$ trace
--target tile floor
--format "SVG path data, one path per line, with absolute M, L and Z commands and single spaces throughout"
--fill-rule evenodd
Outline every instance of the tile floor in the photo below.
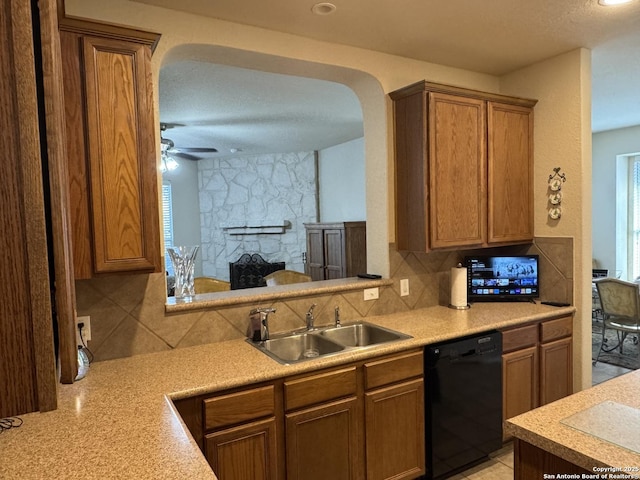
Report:
M 612 378 L 614 378 L 623 374 L 630 372 L 632 370 L 622 367 L 601 362 L 599 362 L 594 366 L 592 368 L 592 385 L 596 385 Z
M 499 450 L 490 455 L 490 459 L 483 463 L 478 465 L 450 478 L 454 480 L 513 480 L 514 476 L 513 465 L 513 445 L 509 443 Z
M 510 443 L 491 455 L 489 460 L 483 463 L 452 477 L 451 480 L 513 480 L 514 476 L 513 467 L 513 445 Z M 610 379 L 631 371 L 631 370 L 621 367 L 600 362 L 597 365 L 592 367 L 592 384 L 596 385 Z

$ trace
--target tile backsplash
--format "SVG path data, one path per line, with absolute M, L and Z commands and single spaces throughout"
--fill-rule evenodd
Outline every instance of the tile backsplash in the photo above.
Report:
M 228 340 L 244 338 L 249 310 L 255 306 L 254 302 L 212 309 L 167 314 L 164 307 L 166 291 L 164 274 L 119 275 L 76 281 L 77 315 L 91 315 L 92 340 L 88 344 L 97 362 L 105 360 Z M 422 253 L 399 252 L 390 244 L 390 272 L 394 284 L 380 288 L 379 299 L 365 302 L 361 290 L 276 300 L 272 305 L 278 311 L 270 320 L 272 332 L 283 331 L 304 326 L 305 313 L 312 303 L 316 303 L 316 326 L 332 323 L 334 306 L 340 306 L 342 321 L 352 321 L 370 316 L 387 314 L 449 303 L 449 272 L 469 251 L 457 251 Z M 482 253 L 518 254 L 535 253 L 540 255 L 541 298 L 572 303 L 573 281 L 573 240 L 569 238 L 546 237 L 536 239 L 532 245 L 486 249 Z M 409 278 L 410 295 L 400 297 L 400 279 Z

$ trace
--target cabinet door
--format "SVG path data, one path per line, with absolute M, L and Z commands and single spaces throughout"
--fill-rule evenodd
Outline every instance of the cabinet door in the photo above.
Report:
M 413 479 L 425 473 L 424 392 L 424 383 L 422 379 L 412 381 L 365 393 L 366 469 L 368 480 L 401 479 Z
M 540 345 L 540 405 L 546 404 L 567 396 L 571 394 L 573 381 L 572 374 L 572 337 L 562 339 Z
M 322 229 L 315 229 L 307 228 L 307 273 L 311 276 L 314 281 L 325 279 L 324 240 Z
M 533 239 L 533 108 L 490 102 L 488 106 L 488 243 L 510 243 L 528 241 Z
M 286 467 L 288 480 L 347 480 L 362 479 L 362 456 L 360 450 L 357 401 L 354 396 L 346 399 L 287 414 L 286 419 Z
M 508 353 L 502 355 L 503 371 L 503 419 L 507 419 L 538 407 L 538 345 Z
M 325 229 L 324 234 L 325 273 L 325 279 L 336 279 L 346 277 L 345 265 L 344 230 L 340 229 Z
M 427 99 L 427 93 L 420 91 L 402 98 L 394 98 L 395 154 L 395 208 L 396 246 L 399 251 L 420 251 L 425 252 L 429 250 L 427 230 L 429 214 L 427 201 L 428 183 L 427 146 Z
M 366 226 L 366 222 L 346 222 L 344 232 L 344 277 L 350 277 L 355 276 L 359 273 L 367 272 Z
M 161 266 L 154 125 L 150 63 L 150 47 L 136 43 L 96 37 L 82 37 L 85 78 L 86 104 L 86 131 L 88 142 L 88 159 L 90 183 L 90 200 L 92 223 L 94 272 L 160 271 Z
M 276 420 L 272 418 L 267 420 L 252 423 L 205 435 L 205 455 L 217 477 L 226 480 L 277 480 Z
M 430 213 L 429 232 L 431 249 L 440 248 L 483 245 L 486 238 L 486 136 L 486 102 L 481 100 L 438 93 L 429 93 L 429 199 Z

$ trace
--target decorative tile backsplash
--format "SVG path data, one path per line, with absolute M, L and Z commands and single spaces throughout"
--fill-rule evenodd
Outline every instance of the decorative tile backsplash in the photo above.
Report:
M 245 334 L 249 310 L 257 305 L 249 303 L 207 310 L 197 310 L 187 313 L 166 313 L 164 308 L 166 291 L 164 274 L 118 275 L 76 281 L 77 315 L 91 315 L 92 340 L 88 343 L 97 361 L 242 338 Z M 380 288 L 379 299 L 365 302 L 361 290 L 293 298 L 275 301 L 272 305 L 278 312 L 270 318 L 271 331 L 276 332 L 299 328 L 305 326 L 305 314 L 312 303 L 316 303 L 316 326 L 330 324 L 333 320 L 334 308 L 339 305 L 343 321 L 347 322 L 371 316 L 387 314 L 449 303 L 449 272 L 469 251 L 459 251 L 423 253 L 397 252 L 394 245 L 390 245 L 391 277 L 394 281 L 392 285 Z M 483 253 L 517 254 L 534 253 L 540 254 L 541 298 L 572 303 L 573 281 L 573 240 L 569 238 L 552 238 L 536 238 L 533 245 L 487 249 Z M 408 296 L 401 297 L 399 283 L 402 278 L 409 278 L 410 292 Z

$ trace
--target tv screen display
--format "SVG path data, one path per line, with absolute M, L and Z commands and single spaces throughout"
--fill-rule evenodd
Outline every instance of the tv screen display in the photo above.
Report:
M 465 257 L 467 272 L 468 301 L 512 301 L 531 300 L 539 297 L 538 268 L 538 255 L 525 255 L 521 256 L 483 256 Z

